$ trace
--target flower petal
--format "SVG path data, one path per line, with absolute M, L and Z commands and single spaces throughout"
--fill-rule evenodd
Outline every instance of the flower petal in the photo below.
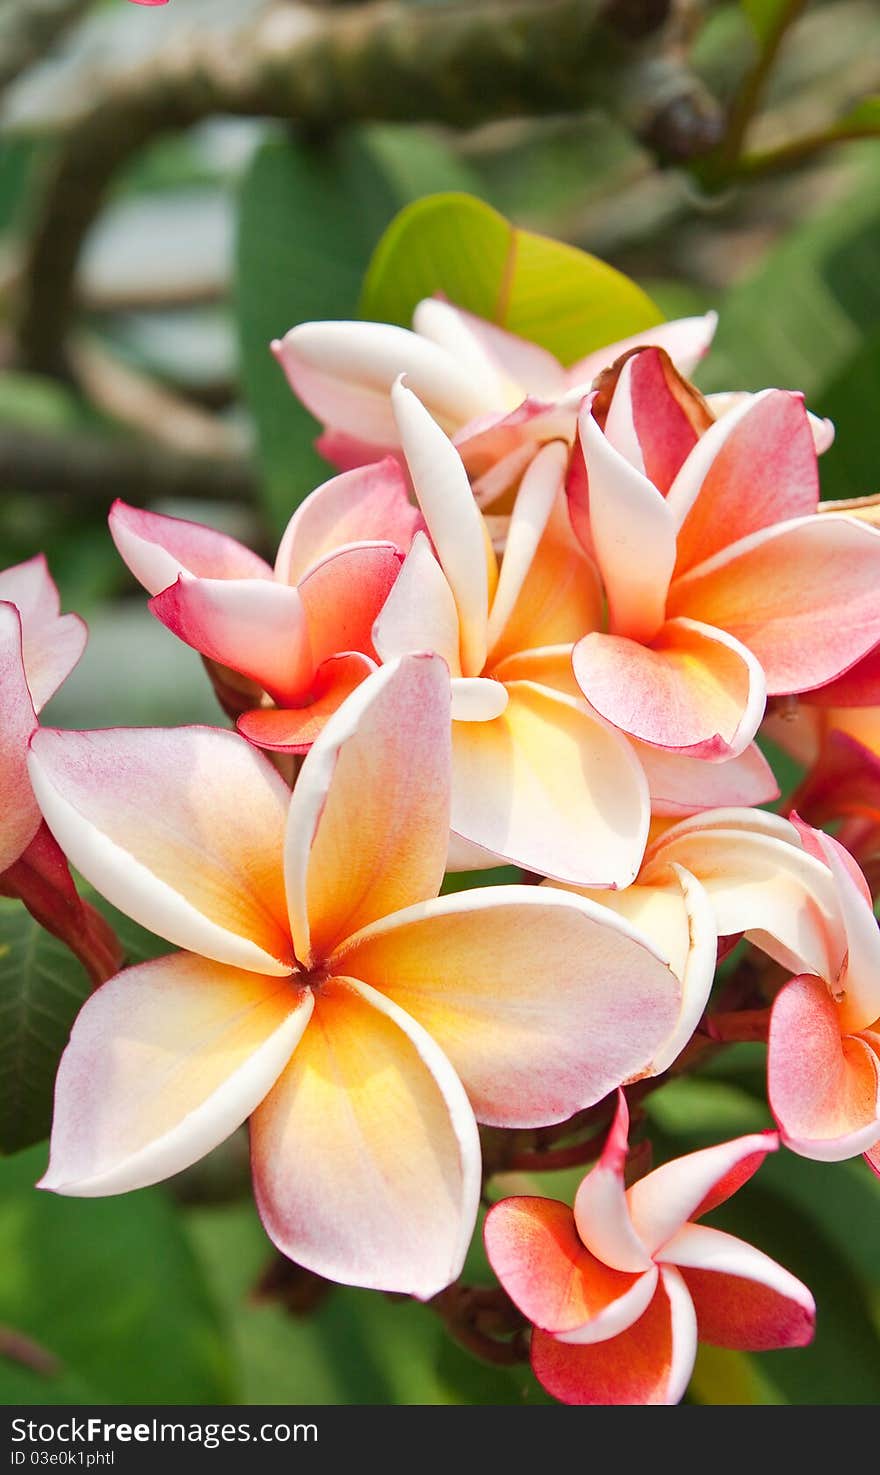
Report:
M 255 681 L 280 704 L 295 704 L 308 692 L 315 670 L 303 600 L 295 588 L 266 580 L 208 579 L 181 574 L 176 581 L 149 601 L 151 612 L 176 636 L 204 656 Z
M 326 557 L 309 572 L 297 588 L 307 619 L 311 649 L 316 667 L 332 656 L 355 651 L 374 657 L 373 626 L 400 572 L 402 557 L 391 544 L 362 544 L 348 547 Z
M 696 878 L 679 865 L 673 867 L 682 895 L 684 918 L 687 930 L 686 951 L 681 962 L 671 959 L 671 965 L 682 986 L 681 1003 L 675 1028 L 656 1055 L 652 1064 L 652 1074 L 659 1075 L 671 1066 L 691 1039 L 703 1015 L 712 989 L 717 959 L 718 939 L 713 909 L 706 893 Z M 667 940 L 649 927 L 645 927 L 646 934 L 667 950 Z
M 755 1173 L 768 1153 L 776 1151 L 779 1143 L 773 1131 L 753 1134 L 673 1159 L 638 1180 L 627 1192 L 628 1209 L 635 1229 L 649 1253 L 667 1259 L 665 1245 L 687 1220 L 705 1213 L 724 1201 Z
M 540 449 L 525 472 L 517 495 L 509 525 L 504 555 L 490 615 L 488 633 L 489 646 L 494 645 L 514 611 L 519 596 L 563 487 L 568 461 L 568 448 L 557 440 Z
M 375 622 L 373 640 L 376 650 L 384 662 L 402 655 L 427 651 L 441 654 L 454 678 L 460 674 L 460 626 L 454 595 L 424 533 L 418 532 L 398 576 Z
M 108 520 L 110 532 L 118 551 L 132 573 L 150 594 L 156 594 L 175 582 L 182 571 L 198 577 L 224 579 L 272 579 L 272 570 L 264 560 L 227 535 L 205 526 L 176 518 L 144 511 L 117 500 L 111 508 Z
M 748 647 L 763 667 L 769 694 L 800 692 L 824 684 L 862 658 L 880 640 L 880 601 L 876 598 L 880 571 L 880 532 L 851 518 L 829 515 L 799 519 L 753 533 L 673 582 L 669 599 L 669 616 L 682 615 L 721 628 Z
M 484 722 L 493 720 L 504 712 L 509 701 L 507 687 L 500 681 L 483 677 L 463 678 L 459 677 L 452 680 L 451 687 L 453 721 Z
M 450 689 L 446 666 L 438 656 L 412 655 L 384 667 L 362 683 L 328 723 L 303 764 L 293 795 L 287 827 L 285 875 L 296 956 L 304 965 L 327 959 L 334 948 L 358 929 L 399 908 L 437 894 L 444 873 L 449 823 Z
M 336 977 L 318 990 L 311 1024 L 282 1077 L 252 1118 L 252 1153 L 257 1204 L 268 1234 L 287 1257 L 329 1279 L 428 1299 L 452 1281 L 461 1270 L 476 1218 L 480 1187 L 480 1150 L 476 1126 L 467 1098 L 449 1063 L 427 1034 L 394 1005 L 360 982 Z
M 466 471 L 454 446 L 411 390 L 398 381 L 392 391 L 392 405 L 415 491 L 442 568 L 454 595 L 460 622 L 462 675 L 480 675 L 486 659 L 489 594 L 487 551 L 491 553 L 483 518 L 474 501 Z
M 807 1287 L 769 1257 L 742 1240 L 714 1228 L 687 1223 L 664 1247 L 663 1260 L 678 1267 L 694 1303 L 699 1339 L 713 1345 L 747 1351 L 764 1351 L 778 1348 L 806 1346 L 812 1340 L 815 1328 L 815 1302 Z
M 675 562 L 675 530 L 666 502 L 660 492 L 617 451 L 604 436 L 587 405 L 579 418 L 580 440 L 588 476 L 590 529 L 593 545 L 608 598 L 610 626 L 614 633 L 637 640 L 651 640 L 663 623 L 667 591 Z
M 579 1241 L 570 1207 L 548 1198 L 515 1197 L 502 1200 L 490 1209 L 484 1225 L 484 1238 L 489 1261 L 501 1285 L 519 1310 L 536 1326 L 555 1335 L 574 1333 L 588 1325 L 607 1323 L 608 1315 L 625 1315 L 633 1308 L 628 1325 L 639 1317 L 652 1297 L 657 1277 L 656 1269 L 637 1276 L 610 1269 L 592 1255 Z M 614 1336 L 621 1326 L 607 1333 Z
M 572 531 L 562 484 L 567 460 L 567 449 L 556 440 L 540 451 L 522 482 L 510 521 L 498 587 L 492 605 L 489 626 L 490 662 L 491 666 L 534 649 L 573 643 L 589 630 L 597 628 L 602 620 L 603 598 L 596 567 L 584 553 Z
M 305 754 L 319 735 L 329 718 L 352 692 L 377 667 L 370 657 L 357 653 L 347 653 L 326 659 L 316 673 L 305 705 L 294 708 L 256 708 L 242 714 L 237 720 L 238 731 L 256 746 L 283 753 Z
M 390 542 L 405 554 L 423 520 L 409 499 L 407 481 L 398 459 L 387 457 L 376 464 L 367 465 L 332 478 L 307 496 L 294 513 L 281 540 L 275 562 L 275 576 L 280 582 L 295 585 L 320 561 L 343 546 L 366 542 Z
M 752 742 L 763 715 L 767 695 L 762 668 L 748 649 L 721 630 L 687 619 L 668 620 L 649 646 L 621 636 L 596 632 L 586 635 L 574 649 L 573 665 L 578 684 L 591 705 L 607 720 L 641 742 L 706 760 L 737 756 Z
M 219 729 L 193 727 L 173 729 L 120 729 L 90 732 L 38 731 L 32 740 L 29 768 L 35 792 L 50 829 L 75 867 L 115 906 L 166 940 L 220 962 L 271 975 L 288 973 L 292 962 L 281 865 L 289 789 L 269 761 L 236 735 Z
M 512 397 L 517 404 L 529 393 L 556 397 L 567 388 L 567 375 L 556 358 L 547 350 L 492 323 L 438 298 L 427 298 L 418 304 L 412 317 L 415 330 L 447 349 L 460 364 L 466 365 L 474 377 L 482 381 L 498 395 L 498 405 Z
M 655 816 L 681 816 L 718 807 L 755 806 L 771 802 L 779 798 L 779 789 L 772 769 L 755 742 L 751 744 L 735 757 L 716 762 L 710 762 L 671 750 L 666 750 L 634 741 L 635 750 L 648 779 L 652 811 Z
M 481 414 L 497 408 L 489 386 L 458 363 L 451 353 L 420 335 L 392 325 L 355 321 L 330 321 L 299 324 L 271 346 L 296 394 L 315 417 L 328 427 L 344 430 L 347 434 L 379 446 L 396 445 L 399 440 L 388 396 L 399 375 L 406 374 L 414 392 L 426 403 L 437 420 L 450 431 Z
M 197 1161 L 240 1126 L 269 1091 L 287 1063 L 312 1013 L 312 996 L 281 980 L 229 967 L 181 952 L 122 971 L 92 995 L 79 1014 L 58 1072 L 49 1169 L 39 1186 L 64 1194 L 89 1197 L 130 1191 L 164 1179 Z
M 552 1396 L 569 1405 L 674 1405 L 683 1397 L 692 1373 L 697 1343 L 696 1320 L 693 1305 L 681 1275 L 667 1267 L 663 1270 L 652 1302 L 639 1320 L 608 1342 L 575 1347 L 538 1330 L 533 1334 L 531 1349 L 532 1367 L 540 1383 Z
M 840 1027 L 846 1032 L 855 1032 L 872 1026 L 880 1017 L 880 932 L 873 908 L 873 899 L 866 881 L 854 860 L 839 842 L 832 837 L 814 830 L 812 834 L 822 857 L 832 873 L 836 887 L 838 904 L 846 939 L 846 956 L 845 973 L 840 981 L 845 991 L 839 1002 Z M 802 835 L 809 827 L 800 825 Z
M 641 1272 L 651 1265 L 651 1257 L 640 1239 L 631 1219 L 624 1182 L 624 1172 L 628 1151 L 629 1112 L 624 1092 L 619 1090 L 617 1096 L 617 1109 L 600 1159 L 581 1182 L 575 1198 L 574 1215 L 579 1235 L 585 1246 L 605 1264 L 622 1271 Z
M 587 711 L 583 703 L 528 681 L 508 682 L 509 703 L 503 714 L 490 723 L 455 723 L 453 731 L 452 829 L 467 840 L 523 868 L 575 885 L 627 885 L 635 878 L 644 848 L 649 817 L 647 786 L 641 768 L 625 739 Z
M 738 407 L 714 425 L 684 467 L 669 494 L 669 502 L 679 526 L 676 574 L 682 573 L 722 551 L 731 542 L 777 523 L 815 513 L 819 495 L 818 473 L 812 433 L 802 397 L 779 389 L 745 398 Z
M 704 395 L 705 401 L 716 420 L 721 419 L 755 396 L 747 391 L 722 391 Z M 821 455 L 830 448 L 835 438 L 835 425 L 829 418 L 821 418 L 807 410 L 807 417 L 817 455 Z
M 805 694 L 805 699 L 812 706 L 847 710 L 847 726 L 862 710 L 880 707 L 880 645 L 876 645 L 864 656 L 837 678 Z
M 648 347 L 630 356 L 622 365 L 612 392 L 604 427 L 606 439 L 665 496 L 700 434 L 713 422 L 698 394 L 676 372 L 667 354 L 655 347 Z
M 785 1145 L 801 1155 L 821 1161 L 839 1161 L 872 1147 L 880 1134 L 880 1065 L 876 1054 L 865 1041 L 852 1036 L 842 1036 L 837 1008 L 824 983 L 816 977 L 802 975 L 792 979 L 779 993 L 772 1009 L 768 1046 L 768 1096 Z
M 718 314 L 711 310 L 704 315 L 680 319 L 661 324 L 593 352 L 567 369 L 568 380 L 571 385 L 590 384 L 600 372 L 614 364 L 622 355 L 640 347 L 655 346 L 666 350 L 681 375 L 689 376 L 708 350 L 717 326 Z
M 45 557 L 39 555 L 23 563 L 0 571 L 0 601 L 7 601 L 18 609 L 21 619 L 21 650 L 25 672 L 34 710 L 38 714 L 80 660 L 87 641 L 87 628 L 77 614 L 60 615 L 60 601 L 57 588 L 49 573 Z
M 793 827 L 775 817 L 747 810 L 710 812 L 670 829 L 652 848 L 642 875 L 646 881 L 653 878 L 655 865 L 675 860 L 698 878 L 711 900 L 720 937 L 745 932 L 789 971 L 811 970 L 827 977 L 836 976 L 842 964 L 845 945 L 833 879 L 827 868 L 799 848 Z M 734 827 L 734 816 L 740 816 L 741 828 Z
M 548 887 L 500 886 L 455 893 L 388 916 L 354 937 L 336 954 L 333 966 L 378 988 L 423 1025 L 446 1053 L 467 1089 L 478 1119 L 495 1126 L 532 1126 L 562 1120 L 598 1100 L 623 1081 L 643 1073 L 676 1022 L 680 986 L 645 935 L 590 900 Z
M 0 727 L 0 875 L 17 861 L 38 830 L 41 820 L 40 810 L 32 790 L 27 767 L 28 742 L 37 722 L 23 666 L 21 621 L 18 609 L 13 603 L 0 601 L 0 687 L 2 691 L 3 711 Z

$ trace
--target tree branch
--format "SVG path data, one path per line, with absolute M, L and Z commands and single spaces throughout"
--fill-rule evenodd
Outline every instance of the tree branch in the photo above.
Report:
M 258 493 L 257 473 L 245 459 L 221 459 L 182 453 L 147 441 L 119 440 L 88 432 L 48 433 L 4 425 L 0 434 L 0 488 L 73 501 L 79 506 L 105 510 L 119 494 L 139 505 L 160 499 L 239 501 L 252 505 Z
M 68 28 L 89 9 L 92 0 L 15 0 L 0 20 L 0 94 L 16 79 L 18 75 L 42 56 Z
M 396 0 L 371 0 L 370 4 L 323 9 L 291 2 L 272 7 L 254 24 L 238 33 L 201 36 L 113 79 L 105 96 L 70 123 L 24 263 L 18 327 L 18 361 L 29 370 L 64 372 L 63 342 L 74 310 L 74 281 L 80 247 L 118 170 L 155 136 L 219 113 L 274 117 L 297 122 L 314 132 L 357 121 L 438 122 L 462 129 L 497 117 L 572 112 L 596 105 L 607 108 L 664 159 L 680 159 L 708 152 L 720 139 L 721 114 L 702 86 L 675 57 L 629 39 L 614 19 L 623 0 L 462 0 L 455 4 L 412 6 Z M 651 21 L 665 12 L 665 5 L 651 7 Z

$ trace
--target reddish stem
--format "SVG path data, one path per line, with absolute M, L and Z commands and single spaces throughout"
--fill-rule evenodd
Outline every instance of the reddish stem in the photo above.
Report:
M 723 1043 L 746 1042 L 767 1042 L 771 1010 L 767 1007 L 761 1009 L 743 1010 L 715 1014 L 707 1020 L 705 1028 L 712 1039 Z
M 74 885 L 65 856 L 43 822 L 35 837 L 19 859 L 0 876 L 0 893 L 20 900 L 38 923 L 67 946 L 81 962 L 97 987 L 118 971 L 122 961 L 122 950 L 115 933 L 105 918 L 79 896 Z

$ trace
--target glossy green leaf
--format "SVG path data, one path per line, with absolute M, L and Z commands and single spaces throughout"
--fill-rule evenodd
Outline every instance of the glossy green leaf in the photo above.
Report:
M 11 1153 L 46 1138 L 50 1127 L 55 1075 L 75 1017 L 93 988 L 84 968 L 64 944 L 41 927 L 18 900 L 0 897 L 0 1152 Z M 168 945 L 122 915 L 82 883 L 80 893 L 100 910 L 114 926 L 123 948 L 125 965 L 170 952 Z
M 319 427 L 297 401 L 269 350 L 271 341 L 302 320 L 354 317 L 365 268 L 378 237 L 400 206 L 426 188 L 448 187 L 470 179 L 464 167 L 429 135 L 382 128 L 335 132 L 331 139 L 306 143 L 294 137 L 266 144 L 257 155 L 243 184 L 240 205 L 236 273 L 236 291 L 243 389 L 256 426 L 268 510 L 275 525 L 281 529 L 301 499 L 331 473 L 312 446 Z
M 787 1400 L 770 1380 L 760 1358 L 744 1353 L 702 1344 L 698 1349 L 696 1361 L 688 1393 L 689 1401 L 714 1406 L 784 1405 Z
M 55 1073 L 74 1018 L 92 987 L 83 967 L 61 942 L 40 927 L 19 901 L 0 897 L 0 1150 L 8 1154 L 43 1139 L 49 1131 Z
M 364 317 L 408 325 L 418 301 L 439 292 L 458 305 L 545 347 L 567 365 L 602 345 L 651 327 L 663 319 L 658 309 L 635 283 L 602 261 L 571 246 L 517 228 L 485 202 L 464 194 L 441 194 L 417 201 L 399 214 L 377 247 L 367 276 L 361 305 Z
M 193 1238 L 226 1316 L 228 1331 L 239 1366 L 241 1403 L 366 1404 L 509 1404 L 544 1401 L 527 1367 L 507 1371 L 478 1362 L 449 1338 L 436 1312 L 415 1302 L 341 1287 L 331 1288 L 319 1307 L 306 1316 L 292 1316 L 275 1303 L 254 1300 L 253 1291 L 273 1253 L 251 1205 L 189 1211 L 188 1220 Z
M 105 1199 L 70 1199 L 34 1191 L 32 1185 L 44 1169 L 45 1151 L 37 1149 L 0 1165 L 0 1324 L 25 1336 L 42 1353 L 50 1368 L 42 1373 L 15 1360 L 0 1358 L 0 1403 L 127 1403 L 214 1404 L 235 1400 L 230 1360 L 219 1320 L 177 1212 L 159 1189 Z
M 821 408 L 821 395 L 846 369 L 860 349 L 865 335 L 880 329 L 880 279 L 876 267 L 877 234 L 880 229 L 880 159 L 875 145 L 866 145 L 852 150 L 852 183 L 845 195 L 788 234 L 765 258 L 758 270 L 715 304 L 720 310 L 719 328 L 712 349 L 695 376 L 703 390 L 759 389 L 772 385 L 803 390 L 812 409 Z M 827 475 L 837 452 L 834 446 L 822 459 L 823 473 Z

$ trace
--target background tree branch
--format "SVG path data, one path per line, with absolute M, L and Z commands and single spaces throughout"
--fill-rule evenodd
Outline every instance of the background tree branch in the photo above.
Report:
M 0 94 L 26 68 L 41 57 L 67 29 L 89 9 L 92 0 L 8 0 L 0 17 Z
M 24 261 L 17 329 L 18 363 L 32 371 L 65 372 L 64 340 L 75 308 L 75 276 L 81 245 L 117 172 L 154 137 L 219 113 L 280 118 L 320 132 L 354 121 L 438 122 L 463 129 L 493 118 L 572 112 L 599 105 L 620 119 L 661 158 L 679 160 L 705 153 L 717 143 L 722 120 L 716 104 L 655 30 L 667 12 L 666 0 L 642 7 L 651 41 L 633 40 L 632 0 L 465 0 L 461 3 L 412 7 L 395 0 L 372 0 L 369 4 L 323 9 L 297 3 L 278 3 L 243 31 L 177 44 L 146 64 L 115 76 L 105 95 L 74 119 L 60 148 Z

